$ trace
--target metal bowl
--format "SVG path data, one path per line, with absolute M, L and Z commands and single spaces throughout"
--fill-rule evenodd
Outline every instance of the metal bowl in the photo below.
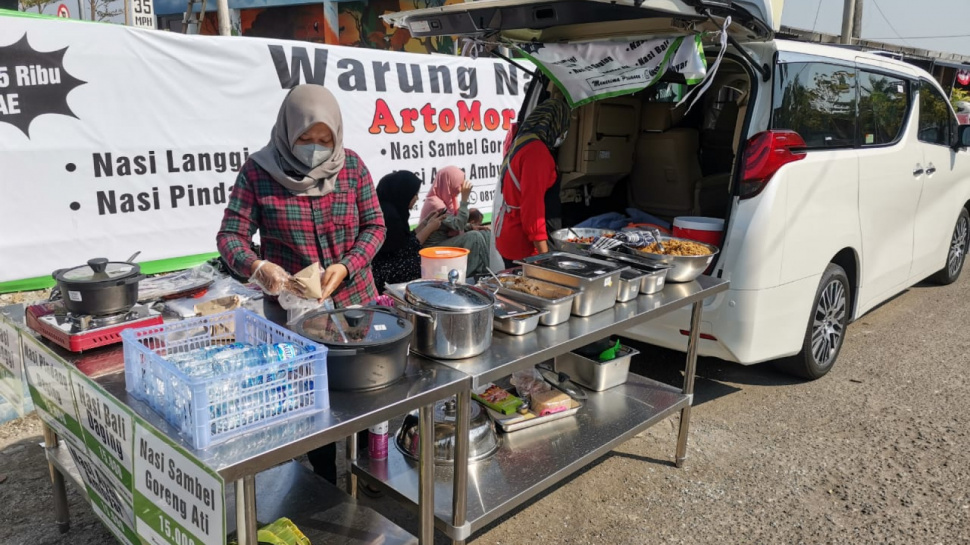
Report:
M 436 402 L 434 409 L 434 459 L 436 464 L 446 464 L 453 463 L 454 459 L 457 411 L 456 399 L 452 398 L 447 400 Z M 498 450 L 500 443 L 492 421 L 485 410 L 477 402 L 471 402 L 470 407 L 468 457 L 471 463 L 488 458 Z M 409 458 L 417 460 L 419 456 L 419 432 L 417 412 L 413 412 L 406 417 L 397 434 L 395 444 Z
M 563 251 L 574 252 L 584 252 L 592 245 L 588 243 L 585 244 L 573 242 L 568 242 L 568 239 L 579 237 L 598 237 L 617 233 L 613 230 L 594 228 L 573 228 L 571 229 L 560 229 L 551 233 L 550 236 L 553 246 Z
M 711 251 L 710 255 L 696 256 L 674 256 L 657 254 L 636 249 L 625 249 L 638 257 L 644 258 L 650 261 L 671 266 L 667 273 L 666 278 L 667 282 L 689 282 L 694 280 L 708 268 L 720 250 L 715 246 L 691 240 L 661 235 L 660 240 L 661 244 L 670 241 L 682 241 L 691 242 L 705 247 Z

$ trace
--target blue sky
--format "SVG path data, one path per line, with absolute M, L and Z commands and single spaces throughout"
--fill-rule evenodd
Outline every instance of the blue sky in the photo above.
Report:
M 970 56 L 970 0 L 856 0 L 864 4 L 862 37 L 901 45 L 961 54 Z M 786 0 L 782 21 L 786 26 L 838 35 L 841 31 L 843 0 Z

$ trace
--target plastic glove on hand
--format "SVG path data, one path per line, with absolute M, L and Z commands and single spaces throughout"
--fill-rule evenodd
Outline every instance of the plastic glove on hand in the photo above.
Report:
M 275 296 L 279 295 L 284 289 L 288 289 L 292 291 L 294 289 L 301 290 L 292 280 L 292 276 L 281 267 L 268 261 L 263 260 L 259 262 L 248 281 L 259 286 L 264 293 Z M 301 293 L 300 290 L 295 293 Z

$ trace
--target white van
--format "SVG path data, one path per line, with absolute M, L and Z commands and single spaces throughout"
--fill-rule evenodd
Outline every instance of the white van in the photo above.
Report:
M 705 302 L 699 353 L 746 365 L 775 360 L 792 373 L 812 379 L 826 375 L 838 357 L 847 324 L 908 287 L 927 278 L 942 284 L 953 283 L 961 273 L 968 244 L 970 193 L 970 133 L 960 126 L 943 90 L 927 72 L 902 62 L 847 48 L 774 40 L 782 3 L 765 0 L 564 0 L 560 1 L 484 0 L 390 15 L 390 20 L 417 35 L 448 34 L 549 43 L 625 40 L 716 31 L 730 15 L 730 45 L 709 89 L 687 117 L 671 100 L 684 88 L 674 73 L 666 75 L 660 83 L 637 94 L 601 101 L 576 109 L 569 139 L 559 151 L 562 176 L 565 226 L 600 212 L 633 206 L 666 220 L 682 214 L 720 217 L 726 220 L 723 248 L 710 275 L 731 280 L 731 289 Z M 686 350 L 688 309 L 627 332 L 627 336 L 672 349 Z M 553 88 L 538 70 L 519 120 Z M 603 157 L 603 147 L 612 148 L 611 163 L 594 171 L 577 158 Z M 710 66 L 718 46 L 705 43 Z M 614 145 L 600 137 L 613 135 Z

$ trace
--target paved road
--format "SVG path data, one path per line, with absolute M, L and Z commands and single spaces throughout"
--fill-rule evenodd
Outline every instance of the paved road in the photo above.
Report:
M 970 275 L 951 287 L 917 286 L 852 325 L 837 367 L 824 379 L 809 383 L 794 381 L 767 366 L 743 367 L 714 360 L 701 361 L 687 468 L 677 469 L 672 466 L 676 417 L 627 443 L 542 498 L 488 528 L 473 541 L 480 544 L 559 543 L 624 544 L 669 543 L 894 543 L 903 544 L 970 543 L 970 419 L 965 416 L 970 360 Z M 0 428 L 0 449 L 25 444 L 22 450 L 0 455 L 0 473 L 8 473 L 8 481 L 0 485 L 0 498 L 11 523 L 0 525 L 0 543 L 101 543 L 106 535 L 74 493 L 76 528 L 66 538 L 58 538 L 48 525 L 29 525 L 30 515 L 48 516 L 49 496 L 40 457 L 26 454 L 36 445 L 37 426 L 21 425 L 20 429 Z M 635 364 L 635 371 L 675 383 L 683 356 L 651 348 Z M 414 518 L 387 499 L 365 500 L 415 532 Z

